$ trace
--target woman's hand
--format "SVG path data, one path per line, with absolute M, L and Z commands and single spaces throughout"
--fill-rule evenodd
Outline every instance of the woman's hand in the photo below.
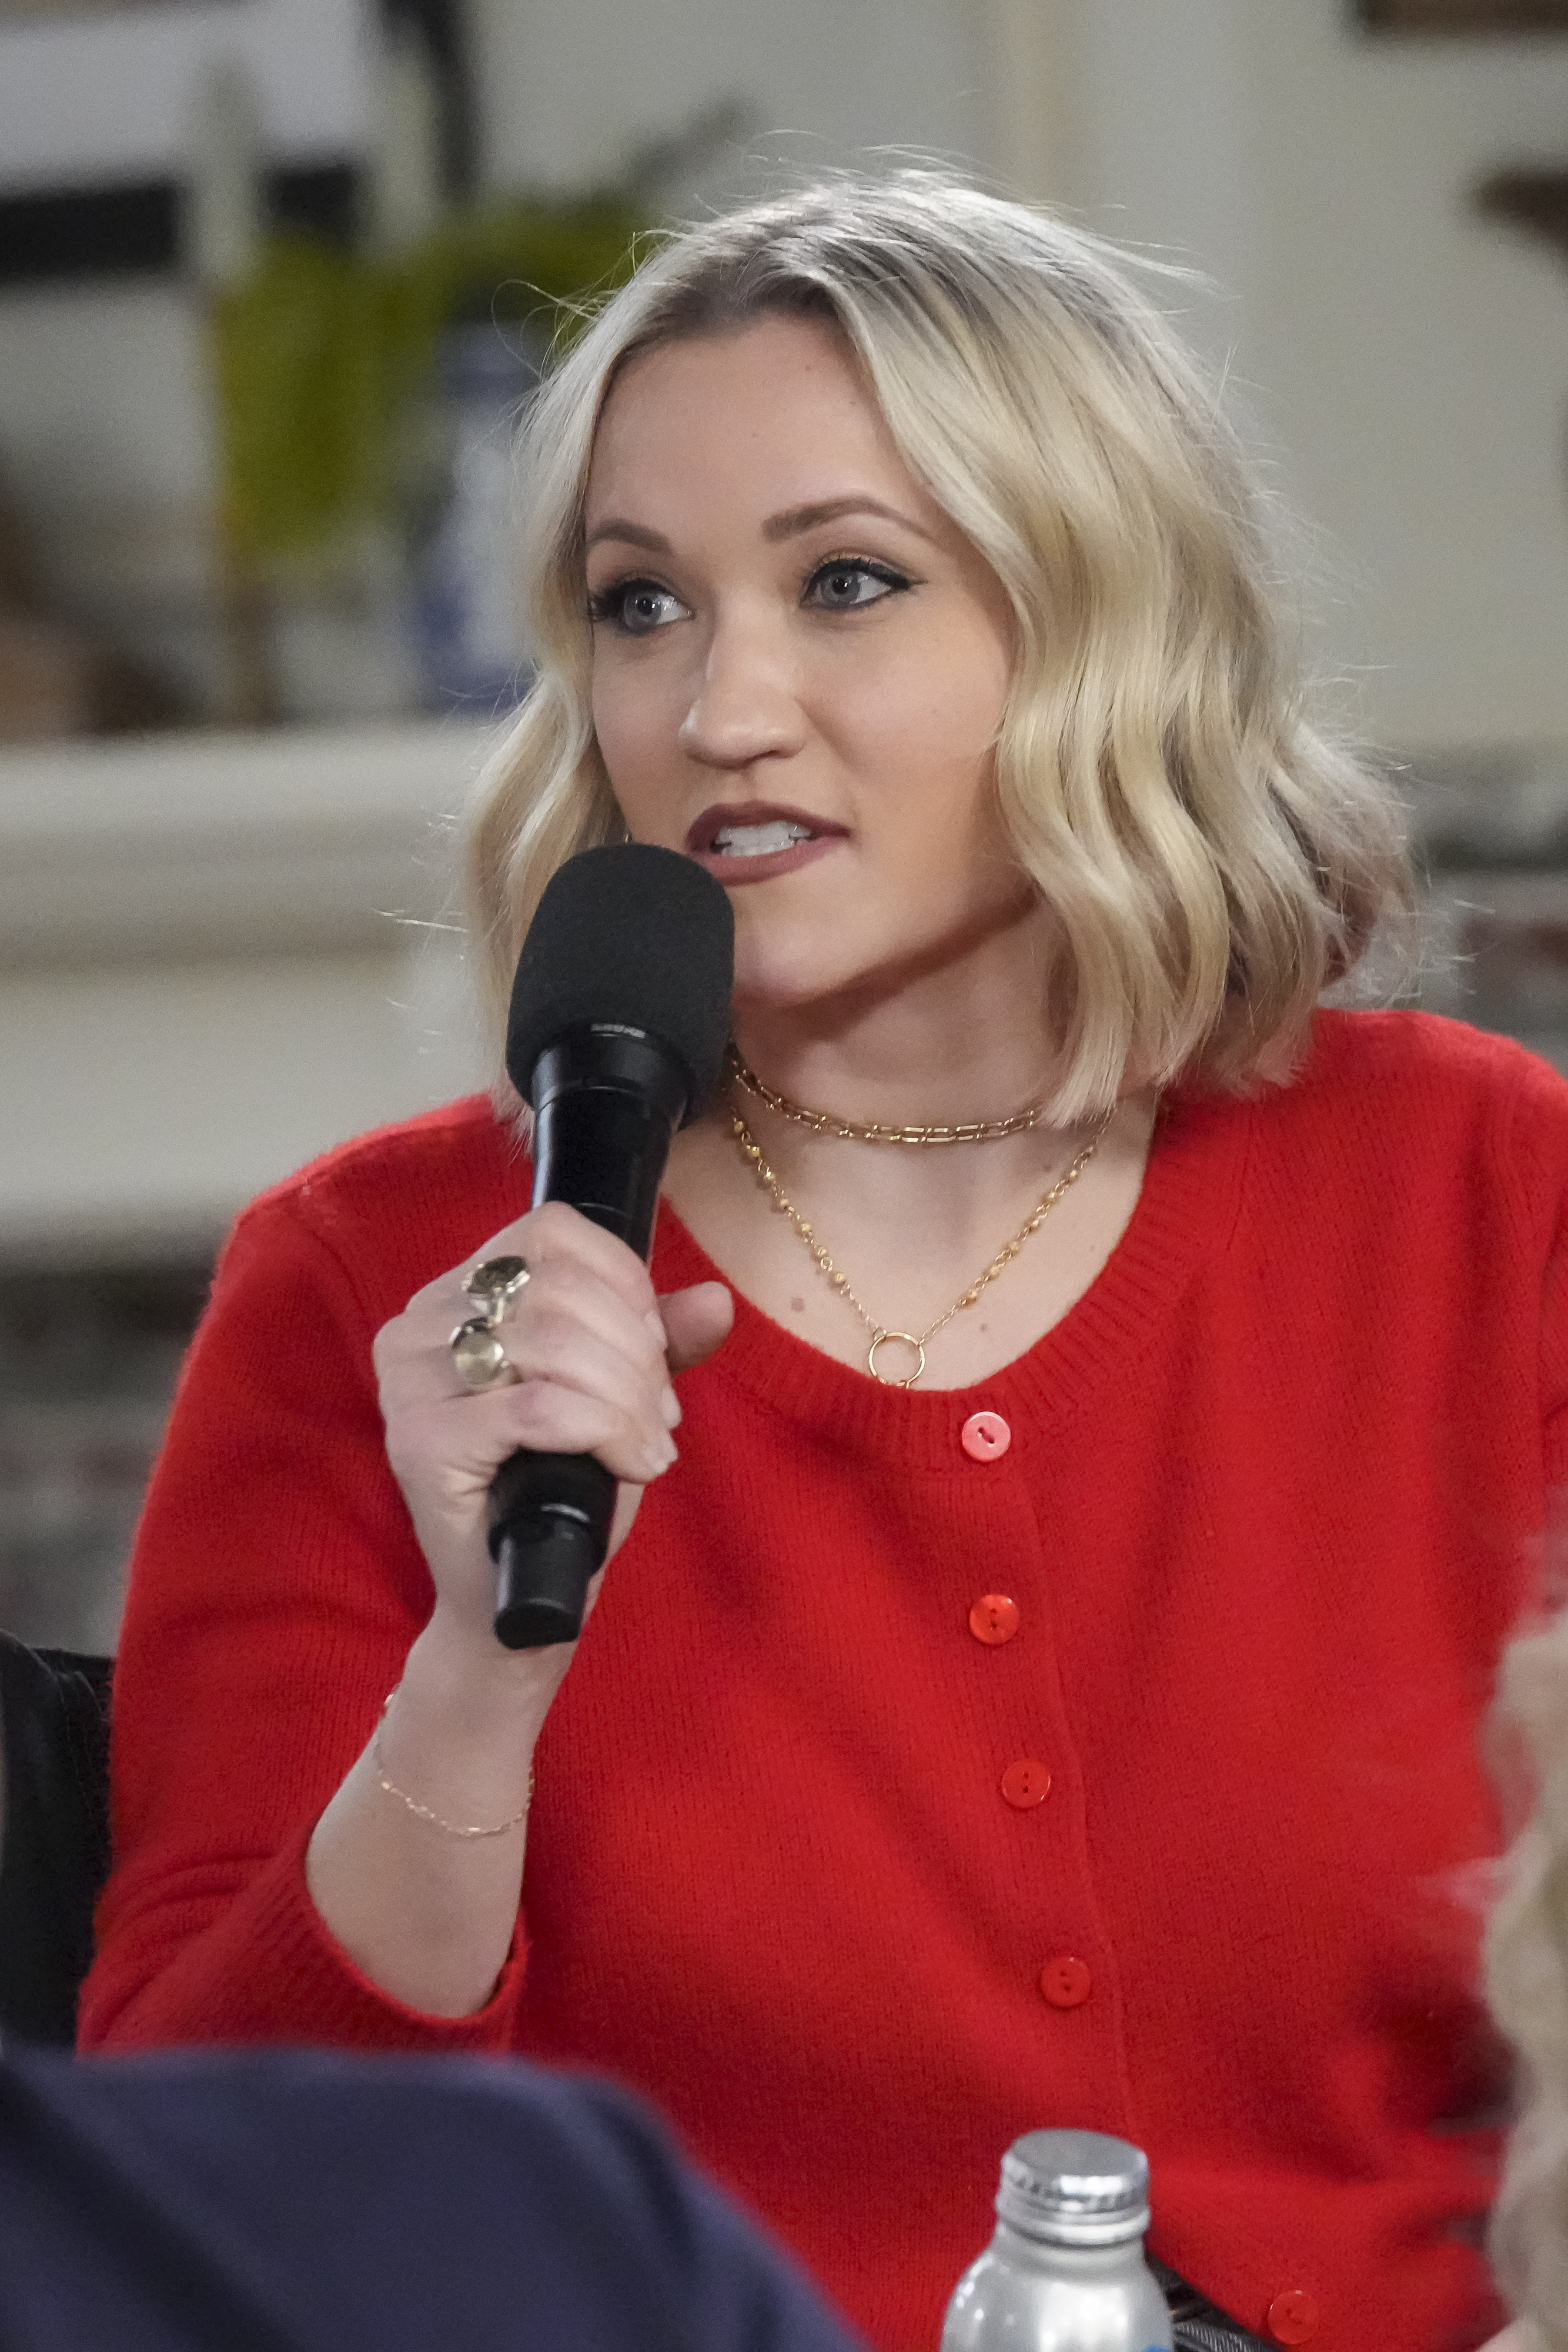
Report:
M 705 1359 L 731 1328 L 733 1303 L 723 1285 L 705 1284 L 658 1301 L 646 1268 L 631 1249 L 564 1203 L 550 1203 L 530 1213 L 490 1239 L 469 1264 L 428 1285 L 376 1338 L 374 1351 L 388 1454 L 436 1587 L 436 1616 L 450 1633 L 493 1651 L 494 1572 L 486 1546 L 487 1489 L 497 1467 L 514 1450 L 592 1454 L 622 1483 L 609 1547 L 612 1555 L 631 1529 L 643 1488 L 677 1458 L 672 1433 L 682 1417 L 669 1374 Z M 460 1381 L 447 1345 L 453 1328 L 476 1312 L 461 1286 L 473 1263 L 504 1255 L 522 1257 L 530 1278 L 505 1312 L 500 1333 L 517 1377 L 475 1392 Z
M 486 1545 L 487 1490 L 497 1465 L 516 1449 L 592 1454 L 622 1482 L 609 1549 L 625 1540 L 645 1486 L 675 1459 L 670 1433 L 680 1418 L 669 1375 L 706 1357 L 729 1331 L 734 1304 L 722 1284 L 704 1284 L 658 1302 L 646 1269 L 628 1247 L 564 1204 L 549 1204 L 497 1234 L 469 1264 L 428 1285 L 376 1338 L 374 1351 L 389 1454 L 436 1588 L 435 1612 L 412 1648 L 380 1736 L 362 1752 L 317 1823 L 307 1855 L 307 1885 L 329 1932 L 370 1978 L 412 2008 L 455 2018 L 476 2011 L 487 2001 L 517 1927 L 533 1745 L 575 1652 L 570 1643 L 512 1654 L 494 1639 L 495 1577 Z M 530 1276 L 499 1326 L 517 1379 L 474 1392 L 458 1379 L 447 1341 L 475 1310 L 461 1284 L 472 1265 L 499 1255 L 522 1256 Z

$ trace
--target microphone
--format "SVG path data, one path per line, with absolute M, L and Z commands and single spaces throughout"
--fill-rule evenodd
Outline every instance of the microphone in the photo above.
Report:
M 733 912 L 723 888 L 693 859 L 659 846 L 630 844 L 582 851 L 556 871 L 543 894 L 523 945 L 511 997 L 506 1059 L 510 1079 L 535 1110 L 533 1206 L 562 1200 L 648 1260 L 661 1180 L 672 1135 L 698 1114 L 716 1091 L 728 1034 L 734 937 Z M 496 1637 L 509 1649 L 538 1648 L 578 1638 L 589 1580 L 604 1561 L 617 1480 L 594 1456 L 517 1451 L 500 1465 L 490 1487 L 489 1549 L 497 1569 Z

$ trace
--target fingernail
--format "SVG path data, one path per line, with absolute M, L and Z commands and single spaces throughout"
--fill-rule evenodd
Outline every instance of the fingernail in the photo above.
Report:
M 661 1399 L 661 1411 L 666 1428 L 673 1430 L 679 1424 L 682 1417 L 682 1410 L 673 1386 L 666 1385 Z

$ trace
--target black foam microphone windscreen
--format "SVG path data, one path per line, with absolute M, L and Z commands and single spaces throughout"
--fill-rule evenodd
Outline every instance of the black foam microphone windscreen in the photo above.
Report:
M 647 1259 L 659 1187 L 672 1135 L 708 1102 L 717 1084 L 728 1032 L 733 969 L 733 914 L 722 887 L 689 857 L 652 845 L 630 844 L 583 852 L 557 871 L 542 897 L 518 960 L 506 1049 L 508 1074 L 534 1109 L 534 1204 L 564 1200 Z M 497 1636 L 508 1647 L 535 1647 L 577 1637 L 588 1580 L 605 1556 L 616 1482 L 595 1458 L 517 1451 L 500 1465 L 491 1487 L 490 1549 L 497 1569 Z
M 684 1066 L 688 1080 L 687 1120 L 706 1106 L 716 1087 L 728 1034 L 733 971 L 733 914 L 722 887 L 690 857 L 653 845 L 627 844 L 582 851 L 558 870 L 544 891 L 522 948 L 511 997 L 506 1065 L 518 1093 L 528 1100 L 538 1057 L 562 1034 L 576 1027 L 619 1024 L 658 1036 Z

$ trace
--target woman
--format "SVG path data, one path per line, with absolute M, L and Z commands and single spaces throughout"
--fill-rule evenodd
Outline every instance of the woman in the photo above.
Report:
M 546 386 L 531 423 L 538 682 L 486 786 L 472 837 L 476 940 L 497 993 L 548 874 L 576 848 L 628 834 L 695 856 L 729 888 L 737 918 L 736 1062 L 726 1098 L 676 1140 L 652 1271 L 565 1208 L 524 1214 L 529 1179 L 505 1118 L 473 1101 L 347 1148 L 256 1204 L 229 1243 L 141 1530 L 117 1688 L 118 1860 L 84 2012 L 90 2042 L 305 2038 L 586 2063 L 642 2088 L 887 2352 L 934 2344 L 946 2292 L 985 2237 L 1000 2150 L 1038 2124 L 1108 2126 L 1152 2153 L 1159 2255 L 1266 2341 L 1409 2352 L 1479 2345 L 1500 2321 L 1474 2242 L 1491 2183 L 1473 1929 L 1447 1885 L 1497 1838 L 1473 1735 L 1567 1429 L 1556 1229 L 1568 1182 L 1568 1090 L 1515 1047 L 1416 1015 L 1312 1012 L 1410 892 L 1390 804 L 1304 721 L 1266 608 L 1264 552 L 1239 458 L 1195 371 L 1103 248 L 1023 209 L 919 177 L 816 189 L 676 238 L 611 303 Z M 483 1500 L 495 1465 L 517 1445 L 594 1452 L 623 1483 L 612 1556 L 579 1648 L 511 1656 L 493 1643 Z M 516 1377 L 470 1390 L 447 1342 L 485 1297 Z

